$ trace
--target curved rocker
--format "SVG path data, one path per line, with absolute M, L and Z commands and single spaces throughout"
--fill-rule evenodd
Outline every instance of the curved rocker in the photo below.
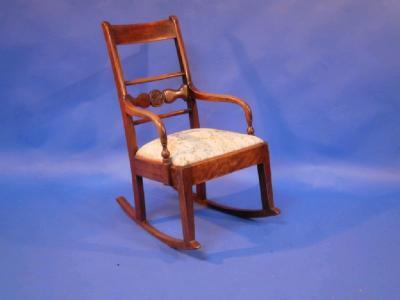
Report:
M 140 221 L 136 216 L 135 208 L 131 206 L 124 196 L 119 196 L 116 200 L 126 214 L 134 221 L 149 233 L 158 239 L 171 247 L 176 249 L 187 250 L 200 249 L 201 245 L 198 241 L 194 240 L 186 242 L 185 240 L 175 238 L 160 231 L 146 221 L 147 220 Z
M 220 204 L 214 201 L 207 199 L 200 199 L 197 197 L 195 197 L 195 201 L 200 204 L 206 207 L 225 213 L 233 215 L 238 217 L 245 218 L 258 218 L 270 216 L 275 216 L 280 214 L 280 209 L 275 207 L 271 208 L 255 209 L 247 209 L 237 208 L 225 205 Z

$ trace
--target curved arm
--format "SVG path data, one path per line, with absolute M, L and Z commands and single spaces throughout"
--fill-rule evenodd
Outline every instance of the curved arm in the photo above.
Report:
M 250 106 L 243 100 L 239 98 L 233 96 L 220 94 L 207 93 L 199 90 L 193 85 L 190 85 L 189 88 L 192 94 L 196 99 L 214 102 L 226 102 L 236 104 L 240 106 L 243 110 L 245 114 L 247 125 L 247 132 L 250 136 L 254 134 L 254 129 L 252 125 L 252 112 Z
M 152 112 L 135 106 L 124 100 L 124 112 L 130 116 L 134 116 L 146 118 L 150 119 L 154 124 L 157 130 L 163 150 L 162 150 L 161 154 L 164 163 L 170 163 L 170 153 L 167 147 L 167 135 L 166 130 L 164 124 L 161 119 L 158 115 Z

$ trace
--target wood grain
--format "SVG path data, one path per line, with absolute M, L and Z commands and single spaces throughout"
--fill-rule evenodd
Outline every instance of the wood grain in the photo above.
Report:
M 117 45 L 121 45 L 137 43 L 145 43 L 163 40 L 176 38 L 176 33 L 175 28 L 172 23 L 168 19 L 159 21 L 142 24 L 116 25 L 111 25 L 111 33 L 113 36 Z

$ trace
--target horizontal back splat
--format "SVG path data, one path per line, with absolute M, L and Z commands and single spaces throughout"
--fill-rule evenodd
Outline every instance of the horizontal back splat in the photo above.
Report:
M 173 103 L 176 99 L 181 98 L 185 100 L 188 98 L 188 85 L 182 85 L 179 90 L 169 89 L 165 89 L 161 91 L 156 89 L 151 91 L 148 93 L 143 93 L 139 94 L 136 98 L 129 95 L 126 96 L 126 100 L 132 104 L 141 107 L 146 108 L 150 106 L 154 107 L 158 107 L 165 103 Z

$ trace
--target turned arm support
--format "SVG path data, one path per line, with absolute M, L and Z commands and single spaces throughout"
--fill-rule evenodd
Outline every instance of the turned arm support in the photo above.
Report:
M 152 112 L 135 106 L 128 102 L 129 101 L 124 100 L 124 109 L 125 113 L 132 117 L 134 116 L 139 117 L 146 118 L 150 119 L 155 126 L 157 130 L 160 140 L 162 146 L 162 150 L 161 154 L 164 163 L 170 163 L 170 153 L 167 147 L 167 135 L 166 130 L 164 124 L 161 119 L 158 115 Z
M 247 132 L 250 136 L 254 134 L 254 129 L 252 125 L 252 112 L 250 106 L 243 100 L 239 98 L 230 95 L 216 94 L 204 92 L 197 89 L 194 85 L 190 85 L 189 87 L 190 91 L 195 98 L 201 100 L 215 102 L 226 102 L 236 104 L 240 106 L 243 110 L 245 114 L 247 125 Z

